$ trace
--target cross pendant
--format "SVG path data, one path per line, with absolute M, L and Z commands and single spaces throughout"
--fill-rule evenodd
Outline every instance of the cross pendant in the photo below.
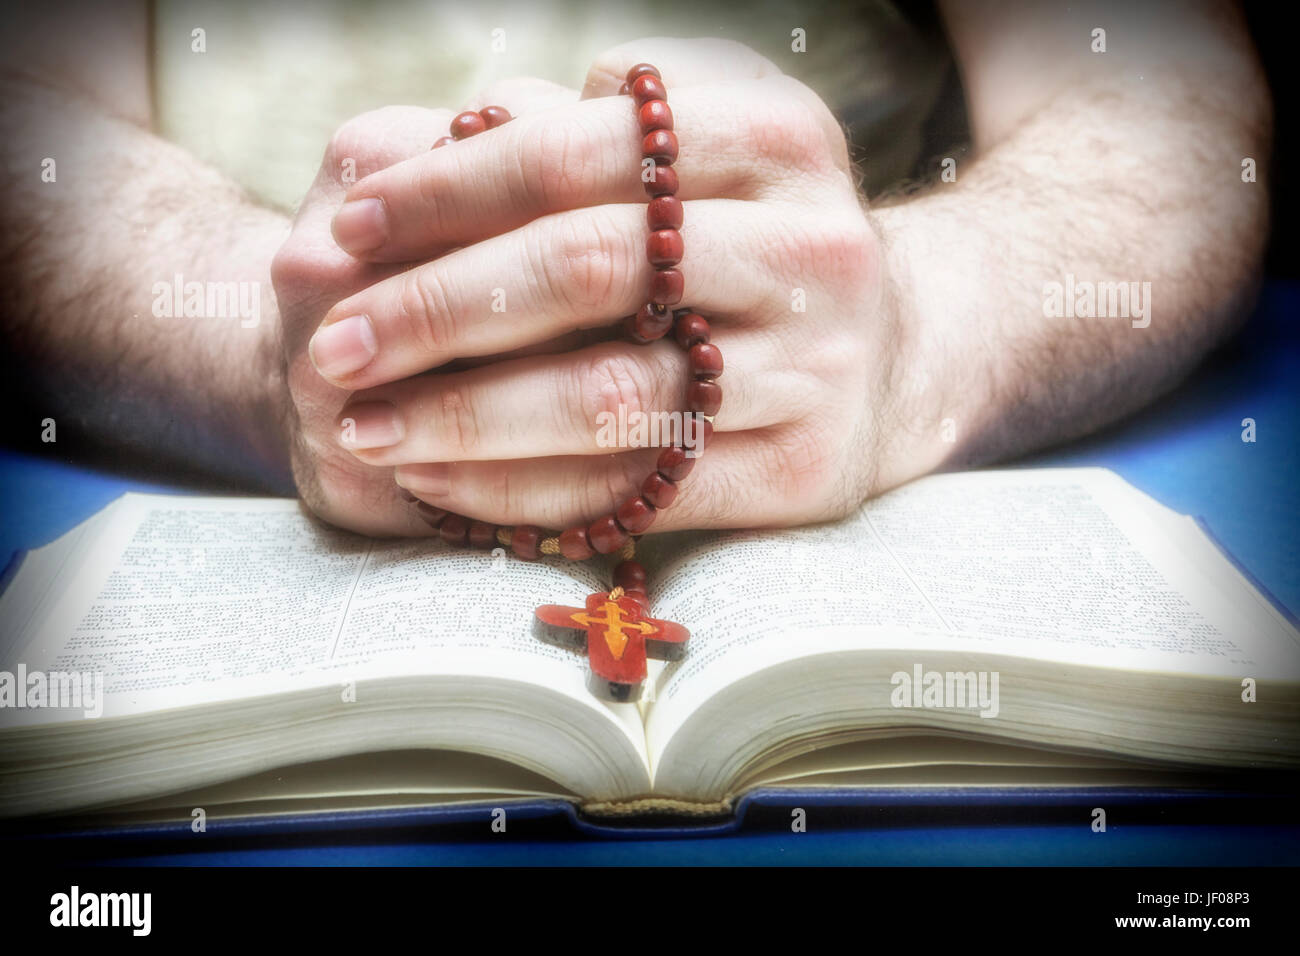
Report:
M 617 587 L 609 592 L 589 595 L 585 608 L 550 605 L 539 606 L 535 612 L 534 635 L 546 643 L 587 654 L 589 665 L 587 687 L 597 697 L 617 702 L 634 702 L 640 699 L 647 672 L 647 658 L 675 661 L 683 658 L 690 631 L 678 624 L 648 617 L 648 609 L 640 601 Z

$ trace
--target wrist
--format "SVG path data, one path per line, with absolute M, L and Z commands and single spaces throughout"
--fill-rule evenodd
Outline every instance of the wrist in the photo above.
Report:
M 955 337 L 942 303 L 947 297 L 942 288 L 951 272 L 936 262 L 933 238 L 918 243 L 917 230 L 922 227 L 912 203 L 873 210 L 869 217 L 880 241 L 881 298 L 875 321 L 883 331 L 884 364 L 876 387 L 869 395 L 868 417 L 873 420 L 875 440 L 866 444 L 872 457 L 870 495 L 875 496 L 938 469 L 950 461 L 961 440 L 963 421 L 971 415 L 971 398 L 954 385 L 967 380 L 971 354 Z
M 248 427 L 249 451 L 254 469 L 269 489 L 281 494 L 296 495 L 290 464 L 290 451 L 294 418 L 289 394 L 279 316 L 273 293 L 263 297 L 270 303 L 257 330 L 249 373 L 248 393 L 251 397 Z

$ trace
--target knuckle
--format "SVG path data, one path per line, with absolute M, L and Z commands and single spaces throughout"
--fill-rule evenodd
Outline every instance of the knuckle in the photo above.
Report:
M 631 63 L 627 57 L 628 45 L 624 44 L 604 50 L 594 59 L 588 70 L 584 87 L 589 90 L 602 89 L 611 86 L 615 88 L 624 81 L 625 74 Z
M 387 106 L 357 115 L 347 120 L 335 130 L 326 148 L 325 164 L 336 177 L 342 176 L 342 162 L 351 159 L 356 166 L 352 171 L 357 180 L 413 155 L 414 144 L 436 136 L 435 131 L 444 127 L 451 116 L 444 110 L 428 110 L 404 106 Z
M 545 238 L 544 247 L 538 246 L 529 258 L 539 275 L 541 291 L 549 300 L 545 305 L 555 301 L 572 313 L 585 316 L 603 314 L 616 302 L 625 300 L 633 274 L 634 244 L 628 236 L 621 235 L 605 217 L 582 216 L 580 220 L 573 217 L 558 217 Z
M 522 510 L 524 502 L 520 500 L 519 484 L 511 480 L 512 468 L 510 463 L 501 463 L 482 474 L 481 494 L 481 509 L 487 520 L 507 524 L 523 520 Z
M 373 140 L 376 126 L 379 121 L 380 111 L 376 110 L 354 116 L 341 124 L 332 135 L 327 146 L 326 154 L 327 160 L 336 161 L 351 157 L 355 158 L 361 153 L 369 151 L 367 144 Z
M 579 407 L 582 411 L 582 420 L 578 425 L 582 430 L 587 443 L 592 443 L 596 432 L 598 416 L 603 412 L 618 415 L 621 409 L 630 420 L 647 412 L 651 406 L 651 388 L 643 381 L 642 370 L 634 359 L 617 351 L 600 350 L 597 354 L 577 363 L 568 391 L 575 401 L 568 407 Z
M 293 298 L 291 291 L 300 287 L 314 278 L 315 268 L 314 260 L 307 254 L 302 244 L 294 239 L 295 232 L 277 250 L 271 262 L 270 273 L 271 282 L 278 296 L 285 297 L 287 293 Z
M 851 212 L 822 214 L 814 218 L 791 219 L 781 224 L 779 251 L 770 244 L 765 244 L 761 256 L 765 265 L 775 274 L 787 275 L 797 282 L 806 282 L 809 277 L 815 277 L 818 284 L 834 290 L 836 294 L 874 280 L 879 276 L 881 254 L 877 237 L 865 217 L 855 209 Z
M 518 157 L 517 164 L 521 174 L 517 183 L 519 205 L 528 207 L 528 195 L 535 193 L 541 200 L 544 209 L 554 211 L 573 208 L 581 204 L 582 197 L 589 192 L 596 173 L 596 157 L 586 133 L 572 122 L 547 123 L 534 137 L 520 138 L 517 142 Z
M 835 165 L 825 131 L 824 120 L 805 98 L 794 95 L 765 95 L 752 112 L 748 129 L 748 142 L 753 155 L 776 165 L 819 172 L 833 169 Z
M 446 351 L 455 340 L 454 317 L 445 287 L 430 267 L 409 272 L 397 301 L 401 320 L 409 339 L 426 354 L 437 355 Z
M 450 183 L 464 172 L 458 166 L 449 172 L 445 166 L 422 164 L 410 164 L 410 168 L 402 169 L 399 178 L 392 181 L 396 192 L 408 194 L 413 200 L 413 206 L 424 221 L 427 229 L 440 234 L 446 229 L 448 216 L 453 204 L 448 201 Z M 446 150 L 450 154 L 456 151 Z
M 477 415 L 470 393 L 464 385 L 447 382 L 440 389 L 437 399 L 440 441 L 454 458 L 470 458 L 479 443 L 480 431 Z

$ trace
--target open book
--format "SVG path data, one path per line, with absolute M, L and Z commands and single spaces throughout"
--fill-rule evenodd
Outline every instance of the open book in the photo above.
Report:
M 599 815 L 638 806 L 724 811 L 737 796 L 756 786 L 1167 784 L 1215 768 L 1293 768 L 1300 763 L 1300 634 L 1196 527 L 1102 469 L 982 471 L 926 478 L 868 503 L 844 522 L 793 530 L 645 537 L 638 556 L 651 572 L 651 613 L 692 630 L 685 660 L 652 666 L 639 704 L 605 704 L 586 691 L 584 657 L 535 639 L 532 609 L 546 602 L 581 606 L 587 594 L 608 589 L 608 567 L 561 560 L 527 564 L 505 553 L 453 551 L 435 539 L 372 541 L 317 524 L 292 500 L 127 495 L 50 545 L 27 554 L 0 601 L 0 816 L 112 810 L 188 819 L 192 806 L 213 814 L 564 797 Z

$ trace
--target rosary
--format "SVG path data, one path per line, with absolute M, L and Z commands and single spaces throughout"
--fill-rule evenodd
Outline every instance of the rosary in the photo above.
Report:
M 665 448 L 637 494 L 588 526 L 572 527 L 551 538 L 531 524 L 504 528 L 456 515 L 417 500 L 417 511 L 449 545 L 488 549 L 500 543 L 524 561 L 557 554 L 574 561 L 618 552 L 611 590 L 588 596 L 585 608 L 545 605 L 536 609 L 533 634 L 549 644 L 587 653 L 590 668 L 586 684 L 595 696 L 618 702 L 638 701 L 647 672 L 647 657 L 669 661 L 683 659 L 689 632 L 679 624 L 649 617 L 646 569 L 633 559 L 636 538 L 650 527 L 659 509 L 670 507 L 678 492 L 677 484 L 688 476 L 713 431 L 712 419 L 721 407 L 722 391 L 716 380 L 723 372 L 722 353 L 711 341 L 708 320 L 689 309 L 674 309 L 683 298 L 684 280 L 677 267 L 683 256 L 683 205 L 677 197 L 678 178 L 673 166 L 679 151 L 661 72 L 648 63 L 631 68 L 619 93 L 633 96 L 642 137 L 643 181 L 649 199 L 647 257 L 653 268 L 648 303 L 624 321 L 627 336 L 640 345 L 657 340 L 672 330 L 679 346 L 688 353 L 692 379 L 687 389 L 686 428 L 697 426 L 693 450 L 681 442 Z M 504 124 L 513 117 L 501 106 L 458 114 L 449 125 L 451 134 L 433 143 L 435 149 Z

